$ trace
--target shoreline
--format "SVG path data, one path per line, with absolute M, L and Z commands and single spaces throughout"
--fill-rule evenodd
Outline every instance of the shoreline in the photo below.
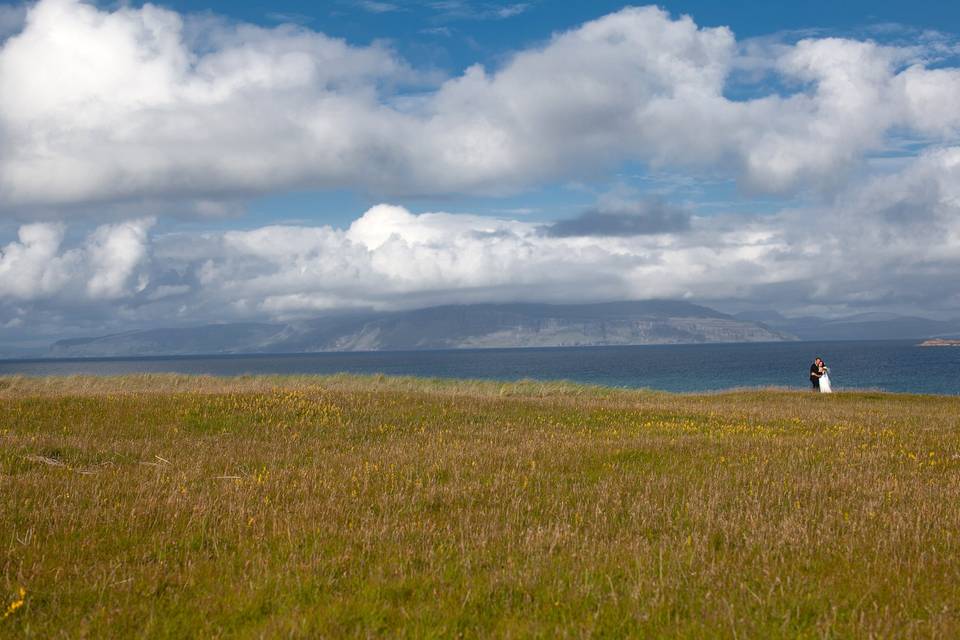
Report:
M 742 388 L 810 389 L 805 369 L 814 355 L 824 355 L 836 370 L 835 391 L 884 392 L 932 395 L 960 395 L 960 365 L 951 349 L 917 349 L 915 341 L 846 342 L 684 345 L 649 345 L 626 347 L 589 347 L 546 349 L 492 349 L 398 352 L 351 352 L 314 354 L 178 356 L 58 360 L 0 361 L 0 375 L 119 375 L 161 372 L 221 376 L 268 375 L 282 376 L 351 374 L 483 379 L 506 383 L 526 378 L 544 381 L 563 380 L 620 388 L 647 388 L 679 393 L 716 393 Z M 896 372 L 904 365 L 917 374 L 903 377 Z
M 539 398 L 556 397 L 637 398 L 657 396 L 667 398 L 693 398 L 760 394 L 764 396 L 863 398 L 867 397 L 960 399 L 960 394 L 946 394 L 891 391 L 874 388 L 837 389 L 831 394 L 817 394 L 804 387 L 789 387 L 773 385 L 742 386 L 700 391 L 674 391 L 643 387 L 628 387 L 586 383 L 563 379 L 543 380 L 530 378 L 513 380 L 372 374 L 356 374 L 344 372 L 329 374 L 267 374 L 224 376 L 205 374 L 162 373 L 130 373 L 114 375 L 73 374 L 33 376 L 20 374 L 0 375 L 0 399 L 7 397 L 53 397 L 66 395 L 161 394 L 196 393 L 204 394 L 269 392 L 286 389 L 325 388 L 344 390 L 415 392 L 490 397 L 526 397 Z

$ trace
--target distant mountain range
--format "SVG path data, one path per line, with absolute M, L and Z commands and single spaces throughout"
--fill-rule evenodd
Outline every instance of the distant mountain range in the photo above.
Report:
M 797 339 L 790 333 L 769 327 L 752 320 L 734 317 L 709 308 L 684 302 L 660 300 L 568 305 L 530 304 L 486 304 L 434 307 L 404 312 L 364 312 L 343 314 L 283 324 L 240 323 L 133 331 L 97 337 L 59 340 L 50 347 L 49 357 L 92 357 L 234 353 L 302 353 L 313 352 L 482 348 L 780 341 Z
M 921 317 L 905 316 L 888 313 L 867 313 L 832 319 L 826 319 L 815 317 L 799 317 L 787 318 L 775 311 L 735 313 L 735 318 L 759 323 L 775 331 L 792 334 L 802 340 L 876 340 L 899 339 L 922 339 L 936 337 L 960 337 L 960 319 L 940 321 Z
M 410 350 L 435 349 L 748 342 L 767 342 L 797 340 L 862 340 L 947 338 L 960 337 L 960 319 L 950 321 L 877 313 L 830 319 L 814 317 L 786 317 L 774 311 L 748 312 L 730 315 L 702 306 L 680 301 L 658 300 L 566 305 L 534 304 L 487 304 L 443 306 L 400 312 L 353 312 L 288 323 L 237 323 L 131 331 L 104 336 L 59 340 L 44 354 L 53 357 L 116 357 L 121 356 Z

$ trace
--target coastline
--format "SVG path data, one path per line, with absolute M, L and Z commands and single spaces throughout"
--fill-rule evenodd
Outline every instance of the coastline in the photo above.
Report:
M 936 338 L 934 339 L 928 339 L 916 345 L 920 347 L 960 347 L 960 339 L 950 339 Z
M 814 394 L 804 387 L 790 387 L 774 385 L 734 386 L 728 388 L 693 391 L 674 391 L 651 388 L 594 384 L 563 379 L 545 380 L 527 378 L 518 380 L 372 374 L 338 373 L 330 374 L 279 374 L 224 376 L 203 374 L 159 373 L 138 373 L 114 375 L 65 374 L 61 375 L 0 375 L 0 397 L 46 397 L 190 393 L 201 395 L 213 395 L 225 393 L 262 393 L 283 390 L 314 390 L 318 389 L 465 395 L 474 397 L 583 398 L 617 399 L 627 401 L 654 397 L 695 398 L 742 397 L 758 394 L 765 398 L 780 396 L 817 399 L 834 397 L 859 398 L 931 398 L 960 400 L 960 395 L 893 391 L 876 388 L 837 389 L 831 394 Z

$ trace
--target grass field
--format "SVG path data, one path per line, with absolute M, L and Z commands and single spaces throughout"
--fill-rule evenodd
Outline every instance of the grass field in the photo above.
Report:
M 960 637 L 960 398 L 856 393 L 825 395 L 769 389 L 689 396 L 541 383 L 450 382 L 376 377 L 214 378 L 135 376 L 116 378 L 0 378 L 0 637 L 477 637 L 939 637 Z

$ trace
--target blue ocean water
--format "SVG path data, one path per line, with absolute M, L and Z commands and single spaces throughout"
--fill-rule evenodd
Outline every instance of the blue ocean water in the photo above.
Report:
M 807 389 L 809 365 L 816 356 L 823 357 L 830 368 L 834 389 L 876 389 L 885 391 L 960 395 L 960 347 L 916 347 L 916 341 L 846 341 L 838 342 L 807 342 L 505 349 L 262 355 L 233 355 L 0 361 L 0 375 L 53 375 L 88 374 L 106 375 L 151 372 L 169 372 L 231 376 L 250 374 L 329 374 L 339 372 L 457 378 L 566 380 L 620 387 L 649 388 L 679 392 L 710 391 L 741 387 L 772 386 Z

